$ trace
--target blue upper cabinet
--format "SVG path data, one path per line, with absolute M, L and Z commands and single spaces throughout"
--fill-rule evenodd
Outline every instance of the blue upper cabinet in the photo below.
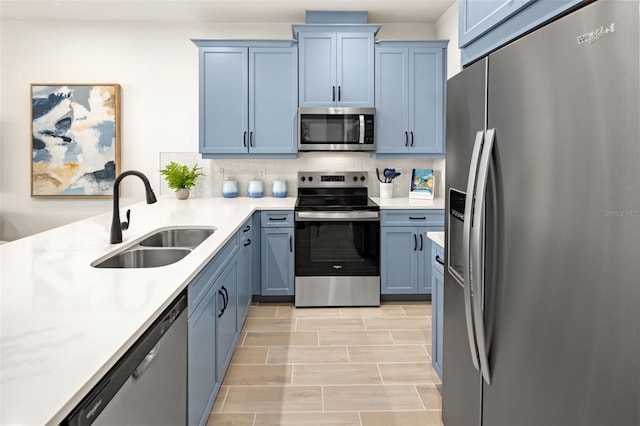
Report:
M 347 26 L 340 31 L 329 25 L 305 25 L 293 27 L 299 42 L 299 105 L 305 107 L 329 107 L 333 106 L 352 107 L 374 107 L 374 36 L 380 26 L 370 25 Z
M 200 132 L 199 149 L 204 158 L 294 157 L 297 152 L 297 136 L 298 53 L 292 41 L 272 42 L 251 42 L 252 46 L 247 46 L 248 42 L 219 41 L 215 40 L 193 40 L 199 48 L 200 64 Z
M 375 52 L 375 71 L 376 143 L 376 155 L 381 156 L 409 155 L 440 156 L 445 152 L 444 140 L 446 65 L 446 47 L 449 41 L 389 41 L 376 43 Z
M 552 19 L 566 10 L 581 2 L 583 0 L 459 0 L 459 46 L 461 50 L 461 61 L 463 65 L 467 65 L 532 29 Z

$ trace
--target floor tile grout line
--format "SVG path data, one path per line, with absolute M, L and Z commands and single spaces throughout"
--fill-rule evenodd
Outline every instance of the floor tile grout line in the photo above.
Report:
M 423 407 L 423 408 L 426 412 L 427 409 L 425 404 L 422 398 L 421 397 L 420 393 L 417 388 L 417 385 L 414 384 L 414 388 L 416 395 L 418 398 L 418 400 Z

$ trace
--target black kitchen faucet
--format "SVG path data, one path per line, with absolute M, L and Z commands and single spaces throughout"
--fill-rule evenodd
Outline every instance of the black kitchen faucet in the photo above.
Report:
M 134 175 L 139 177 L 145 185 L 146 199 L 147 204 L 152 204 L 157 201 L 156 197 L 151 187 L 148 178 L 143 173 L 133 170 L 122 172 L 115 180 L 113 194 L 113 212 L 110 236 L 110 244 L 122 243 L 122 230 L 128 229 L 130 220 L 130 209 L 126 212 L 127 222 L 120 222 L 119 207 L 119 185 L 121 180 L 128 175 Z

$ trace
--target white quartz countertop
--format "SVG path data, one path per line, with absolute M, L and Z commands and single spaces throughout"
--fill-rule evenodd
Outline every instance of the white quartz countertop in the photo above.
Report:
M 384 198 L 372 198 L 372 200 L 379 205 L 381 209 L 445 209 L 445 200 L 442 198 L 437 198 L 433 200 L 415 199 L 407 197 L 397 197 L 388 199 Z
M 186 286 L 239 228 L 256 210 L 292 210 L 297 198 L 213 198 L 178 200 L 168 196 L 149 206 L 143 202 L 128 206 L 121 206 L 121 216 L 129 207 L 131 211 L 131 226 L 123 234 L 123 243 L 114 245 L 109 244 L 111 211 L 0 246 L 0 425 L 7 426 L 53 425 L 59 423 L 80 401 Z M 180 261 L 163 267 L 138 269 L 100 269 L 89 266 L 92 262 L 139 239 L 157 229 L 169 226 L 215 226 L 216 232 Z M 444 202 L 404 198 L 376 199 L 382 209 L 427 209 L 444 208 Z
M 438 232 L 427 232 L 427 237 L 443 248 L 445 247 L 445 233 L 441 231 L 436 231 Z
M 164 197 L 151 206 L 142 202 L 131 206 L 131 226 L 123 235 L 123 243 L 114 245 L 109 244 L 111 212 L 106 213 L 0 246 L 0 423 L 4 426 L 29 426 L 58 424 L 188 284 L 255 210 L 292 209 L 296 198 L 241 198 L 231 199 L 218 198 L 179 200 Z M 179 262 L 159 268 L 133 269 L 98 269 L 90 266 L 91 262 L 159 228 L 177 225 L 218 227 L 215 233 Z

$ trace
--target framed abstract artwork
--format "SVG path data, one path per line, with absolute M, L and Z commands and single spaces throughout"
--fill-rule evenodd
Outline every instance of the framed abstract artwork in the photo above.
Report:
M 116 84 L 31 84 L 31 133 L 32 147 L 31 170 L 31 196 L 95 197 L 112 196 L 114 181 L 120 170 L 120 86 Z

